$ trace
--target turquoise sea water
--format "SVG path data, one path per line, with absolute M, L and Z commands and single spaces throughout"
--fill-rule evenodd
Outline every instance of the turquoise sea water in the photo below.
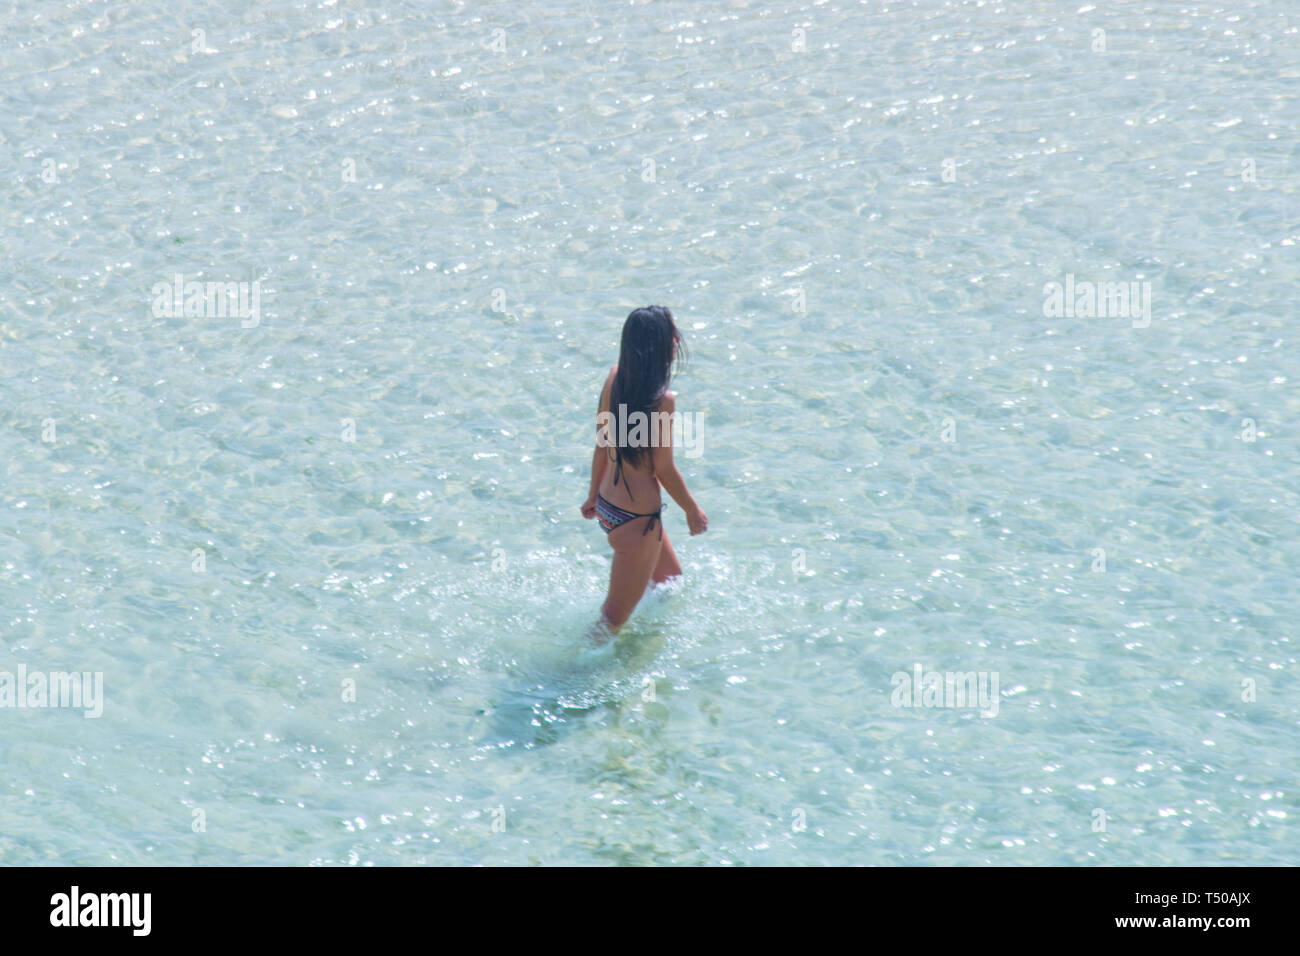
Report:
M 0 468 L 0 670 L 102 672 L 103 717 L 50 708 L 0 708 L 0 864 L 1201 864 L 1298 863 L 1297 462 L 1298 23 L 1292 3 L 586 3 L 40 3 L 0 13 Z M 678 460 L 711 530 L 691 539 L 675 506 L 665 521 L 687 571 L 678 589 L 647 598 L 615 647 L 596 652 L 581 639 L 602 601 L 610 561 L 602 533 L 582 518 L 596 396 L 629 309 L 654 302 L 672 307 L 692 352 L 677 402 L 703 422 L 701 455 Z M 927 670 L 996 675 L 996 716 L 965 708 L 897 706 L 893 674 Z M 1150 318 L 1047 314 L 1045 285 L 1075 281 L 1150 283 Z M 154 288 L 184 279 L 258 283 L 258 315 L 159 315 Z

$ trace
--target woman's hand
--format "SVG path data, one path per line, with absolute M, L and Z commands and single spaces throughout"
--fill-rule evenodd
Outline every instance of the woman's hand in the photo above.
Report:
M 708 524 L 708 519 L 704 513 L 697 505 L 693 510 L 686 513 L 687 520 L 689 531 L 692 536 L 703 533 L 707 530 Z
M 587 519 L 591 519 L 595 518 L 597 513 L 596 508 L 596 495 L 589 495 L 587 500 L 582 504 L 581 509 L 582 516 Z

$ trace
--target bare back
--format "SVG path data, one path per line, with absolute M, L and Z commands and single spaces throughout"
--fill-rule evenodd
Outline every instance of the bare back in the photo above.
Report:
M 599 494 L 613 505 L 632 511 L 646 513 L 656 510 L 661 503 L 660 484 L 655 472 L 653 455 L 649 448 L 638 466 L 633 468 L 625 457 L 619 470 L 613 442 L 617 439 L 617 434 L 608 434 L 605 440 L 610 444 L 604 449 L 607 459 L 607 465 L 599 487 Z M 617 366 L 613 366 L 603 387 L 600 404 L 600 412 L 610 412 L 610 395 Z M 610 431 L 618 427 L 617 415 L 611 421 Z M 617 473 L 618 483 L 613 482 Z

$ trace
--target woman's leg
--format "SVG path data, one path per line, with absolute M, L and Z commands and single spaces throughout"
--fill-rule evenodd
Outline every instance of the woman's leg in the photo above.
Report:
M 659 558 L 661 543 L 655 529 L 647 534 L 642 534 L 648 518 L 640 518 L 626 523 L 609 534 L 607 538 L 614 551 L 608 595 L 603 607 L 603 618 L 610 630 L 615 631 L 629 618 L 647 587 Z
M 662 583 L 669 578 L 682 575 L 682 569 L 671 543 L 668 535 L 665 531 L 658 559 L 652 575 L 652 581 L 656 584 Z

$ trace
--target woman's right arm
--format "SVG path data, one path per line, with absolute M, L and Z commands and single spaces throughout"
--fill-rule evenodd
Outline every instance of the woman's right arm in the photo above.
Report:
M 708 519 L 690 494 L 673 458 L 670 429 L 661 429 L 659 437 L 661 442 L 653 448 L 652 457 L 656 476 L 664 489 L 684 511 L 691 536 L 707 531 Z M 672 416 L 675 412 L 675 397 L 667 392 L 658 410 Z

